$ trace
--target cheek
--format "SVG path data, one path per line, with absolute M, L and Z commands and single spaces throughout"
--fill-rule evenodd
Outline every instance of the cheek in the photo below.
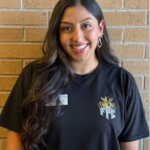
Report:
M 98 38 L 98 31 L 97 30 L 93 30 L 89 32 L 88 36 L 90 39 L 90 41 L 95 42 L 97 42 Z
M 68 36 L 66 36 L 62 34 L 63 35 L 59 35 L 60 41 L 62 46 L 68 45 L 69 41 L 69 40 Z

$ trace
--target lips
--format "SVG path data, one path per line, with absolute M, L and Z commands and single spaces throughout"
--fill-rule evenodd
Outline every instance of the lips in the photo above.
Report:
M 87 48 L 89 44 L 87 43 L 88 44 L 83 44 L 79 46 L 75 45 L 77 46 L 73 45 L 75 46 L 71 46 L 74 52 L 78 53 L 82 53 L 86 51 L 86 47 Z
M 83 49 L 88 45 L 86 44 L 79 46 L 71 46 L 74 48 L 78 50 L 82 50 Z

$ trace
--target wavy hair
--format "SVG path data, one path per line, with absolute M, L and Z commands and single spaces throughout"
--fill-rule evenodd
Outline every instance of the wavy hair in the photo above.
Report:
M 104 17 L 101 9 L 95 0 L 60 0 L 55 7 L 49 23 L 48 31 L 45 37 L 42 50 L 43 50 L 44 56 L 40 59 L 34 64 L 34 72 L 32 80 L 32 84 L 27 96 L 23 101 L 21 105 L 21 110 L 23 118 L 23 128 L 24 132 L 21 135 L 21 139 L 25 149 L 28 150 L 49 150 L 50 148 L 46 140 L 48 136 L 49 131 L 51 122 L 57 117 L 61 114 L 61 110 L 62 106 L 58 105 L 59 101 L 59 95 L 63 92 L 64 88 L 68 86 L 73 79 L 74 75 L 73 70 L 69 62 L 68 56 L 63 49 L 60 42 L 59 37 L 58 31 L 60 20 L 65 10 L 69 7 L 78 6 L 76 5 L 81 5 L 87 9 L 97 20 L 99 24 Z M 107 32 L 106 25 L 104 27 L 104 35 L 102 38 L 102 47 L 100 48 L 97 47 L 95 50 L 96 55 L 100 63 L 105 63 L 114 65 L 118 65 L 118 60 L 116 56 L 112 52 L 110 45 L 109 37 Z M 56 107 L 50 107 L 56 102 Z M 45 105 L 49 104 L 49 106 Z

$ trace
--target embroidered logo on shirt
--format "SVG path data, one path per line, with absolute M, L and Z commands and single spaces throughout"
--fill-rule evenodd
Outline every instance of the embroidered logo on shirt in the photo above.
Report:
M 100 115 L 105 116 L 106 116 L 107 119 L 109 119 L 109 115 L 111 119 L 114 119 L 115 117 L 115 113 L 116 107 L 114 103 L 112 103 L 113 98 L 108 98 L 110 97 L 105 96 L 105 98 L 101 97 L 102 101 L 101 100 L 98 104 L 98 106 L 100 110 Z

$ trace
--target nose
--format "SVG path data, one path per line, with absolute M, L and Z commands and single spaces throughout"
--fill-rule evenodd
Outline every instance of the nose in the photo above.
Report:
M 78 27 L 74 28 L 74 29 L 72 33 L 72 40 L 75 42 L 81 42 L 83 38 L 83 31 Z

